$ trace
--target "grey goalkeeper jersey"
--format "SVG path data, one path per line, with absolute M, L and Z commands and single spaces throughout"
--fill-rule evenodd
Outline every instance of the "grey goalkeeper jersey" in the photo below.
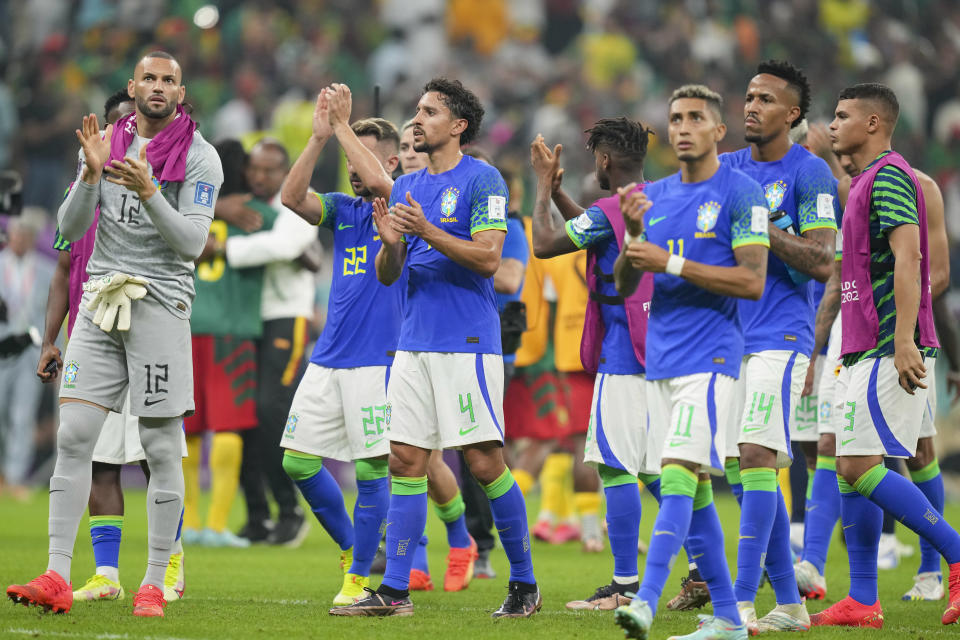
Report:
M 88 229 L 85 216 L 92 216 L 93 207 L 99 205 L 100 211 L 93 252 L 87 266 L 87 273 L 92 278 L 118 272 L 144 277 L 149 281 L 148 291 L 177 317 L 188 319 L 195 292 L 193 258 L 176 251 L 162 235 L 154 221 L 162 214 L 187 218 L 192 224 L 184 228 L 193 233 L 191 244 L 195 245 L 202 230 L 203 240 L 213 218 L 216 199 L 223 180 L 221 162 L 215 149 L 196 131 L 187 155 L 184 182 L 165 182 L 147 203 L 142 203 L 136 193 L 106 180 L 108 174 L 104 172 L 98 185 L 88 185 L 81 181 L 83 154 L 78 175 L 60 209 L 58 216 L 62 234 L 68 218 L 82 220 Z M 137 158 L 142 139 L 135 135 L 126 153 L 127 157 Z M 77 240 L 64 234 L 67 240 Z

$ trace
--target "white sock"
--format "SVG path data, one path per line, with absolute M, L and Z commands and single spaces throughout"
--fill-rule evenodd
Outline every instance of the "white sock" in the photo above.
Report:
M 175 541 L 183 504 L 184 482 L 183 478 L 180 437 L 181 418 L 146 418 L 140 417 L 141 442 L 151 471 L 147 494 L 148 538 L 148 556 L 147 569 L 141 586 L 149 584 L 162 589 L 166 570 Z
M 98 566 L 96 569 L 96 574 L 103 576 L 110 580 L 114 582 L 119 582 L 119 572 L 118 567 L 106 566 Z

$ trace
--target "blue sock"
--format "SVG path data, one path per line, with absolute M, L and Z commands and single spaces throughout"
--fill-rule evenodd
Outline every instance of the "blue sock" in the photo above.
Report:
M 661 502 L 661 481 L 659 475 L 643 474 L 639 474 L 639 479 L 644 482 L 644 487 L 654 498 L 658 504 Z
M 776 601 L 778 605 L 801 603 L 790 545 L 790 516 L 787 511 L 783 496 L 778 487 L 777 498 L 777 509 L 770 535 L 770 539 L 767 550 L 765 566 L 772 586 L 776 596 Z
M 881 507 L 894 515 L 896 519 L 927 540 L 940 552 L 950 565 L 960 561 L 960 536 L 944 519 L 940 511 L 936 510 L 921 490 L 911 481 L 896 473 L 891 473 L 882 465 L 877 465 L 861 476 L 855 484 L 856 491 L 860 492 Z
M 945 501 L 943 479 L 937 459 L 919 471 L 910 471 L 911 479 L 931 503 L 932 507 L 939 513 L 943 513 Z M 917 573 L 932 572 L 941 572 L 941 555 L 933 545 L 923 537 L 920 537 L 921 562 Z
M 849 595 L 859 603 L 870 606 L 878 601 L 878 573 L 877 562 L 883 515 L 883 510 L 868 498 L 859 493 L 838 475 L 841 498 L 841 520 L 846 541 L 849 561 L 850 588 Z
M 324 466 L 317 473 L 308 478 L 295 480 L 296 484 L 307 501 L 317 519 L 341 550 L 346 550 L 354 546 L 354 528 L 344 504 L 342 493 L 334 478 Z
M 458 490 L 455 497 L 444 504 L 435 504 L 435 510 L 438 516 L 446 525 L 448 544 L 451 548 L 470 548 L 472 540 L 466 526 L 465 517 L 465 505 L 461 494 Z
M 726 619 L 737 625 L 742 624 L 739 613 L 724 550 L 724 536 L 721 524 L 712 499 L 712 488 L 709 480 L 700 483 L 691 518 L 688 545 L 696 560 L 698 568 L 708 587 L 715 616 Z M 708 499 L 708 503 L 701 506 Z
M 770 534 L 777 509 L 777 488 L 776 471 L 770 467 L 743 469 L 740 473 L 743 487 L 737 558 L 737 576 L 735 586 L 736 602 L 754 602 L 762 575 L 763 556 L 769 546 Z
M 413 561 L 411 568 L 420 571 L 429 576 L 430 574 L 427 549 L 429 540 L 427 535 L 424 533 L 420 538 L 415 549 Z
M 387 564 L 382 584 L 398 591 L 407 591 L 409 584 L 409 576 L 414 559 L 415 551 L 421 538 L 426 524 L 427 500 L 427 476 L 412 478 L 393 476 L 391 496 L 387 518 L 386 541 Z
M 122 533 L 123 515 L 108 515 L 106 516 L 90 516 L 89 520 L 90 532 L 96 567 L 111 567 L 118 568 L 119 551 Z
M 525 502 L 522 494 L 509 469 L 505 469 L 499 478 L 492 483 L 483 487 L 490 501 L 492 515 L 502 544 L 510 564 L 510 582 L 536 583 L 533 570 Z
M 818 456 L 811 497 L 806 504 L 803 554 L 802 559 L 813 564 L 822 576 L 825 571 L 825 564 L 832 534 L 840 514 L 840 496 L 837 480 L 834 457 Z
M 388 477 L 366 480 L 357 480 L 358 495 L 353 512 L 355 540 L 352 565 L 348 572 L 362 576 L 369 576 L 370 568 L 378 547 L 382 529 L 389 506 L 390 493 Z
M 655 522 L 648 552 L 642 581 L 636 597 L 647 602 L 652 612 L 656 613 L 658 602 L 677 555 L 689 532 L 693 508 L 693 503 L 697 490 L 697 476 L 691 471 L 679 465 L 669 464 L 664 467 L 661 476 L 661 499 L 660 508 Z
M 638 557 L 637 550 L 641 517 L 641 504 L 639 488 L 637 484 L 629 474 L 625 474 L 628 481 L 624 484 L 604 486 L 604 492 L 607 504 L 606 513 L 609 541 L 614 560 L 613 576 L 625 578 L 638 577 Z

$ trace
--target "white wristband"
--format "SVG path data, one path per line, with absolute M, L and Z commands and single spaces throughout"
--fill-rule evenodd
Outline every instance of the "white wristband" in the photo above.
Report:
M 668 259 L 665 269 L 666 273 L 680 277 L 682 269 L 686 259 L 677 255 L 671 254 Z
M 641 236 L 634 236 L 630 234 L 629 230 L 625 231 L 624 244 L 624 248 L 633 242 L 641 241 Z

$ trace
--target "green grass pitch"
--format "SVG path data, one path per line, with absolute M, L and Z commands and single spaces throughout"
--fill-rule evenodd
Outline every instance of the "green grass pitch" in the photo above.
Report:
M 475 580 L 465 592 L 447 594 L 441 591 L 414 594 L 415 612 L 413 618 L 363 619 L 335 619 L 328 615 L 329 602 L 340 587 L 337 550 L 315 521 L 303 546 L 298 549 L 258 547 L 237 550 L 186 548 L 186 598 L 167 607 L 165 620 L 133 618 L 131 599 L 143 575 L 146 557 L 146 523 L 143 491 L 129 491 L 121 555 L 121 581 L 129 593 L 124 601 L 77 603 L 67 615 L 42 614 L 7 601 L 0 606 L 0 638 L 65 638 L 116 640 L 131 638 L 178 639 L 278 638 L 288 640 L 299 638 L 481 639 L 490 638 L 622 638 L 610 612 L 569 612 L 563 607 L 567 601 L 587 597 L 599 585 L 609 582 L 613 563 L 609 553 L 584 555 L 576 542 L 559 547 L 534 542 L 534 565 L 544 599 L 543 611 L 531 619 L 491 621 L 489 614 L 504 598 L 508 567 L 501 550 L 493 554 L 497 580 Z M 899 598 L 909 587 L 919 561 L 917 556 L 905 559 L 898 569 L 880 572 L 880 597 L 886 614 L 883 631 L 813 628 L 809 637 L 850 640 L 881 637 L 930 638 L 957 634 L 960 630 L 941 626 L 940 617 L 946 602 L 902 603 Z M 40 491 L 26 505 L 0 497 L 0 585 L 26 581 L 43 571 L 46 565 L 47 492 Z M 845 549 L 834 537 L 827 570 L 828 601 L 808 603 L 811 614 L 848 593 Z M 668 613 L 662 606 L 652 629 L 652 639 L 690 632 L 696 627 L 696 613 Z M 446 547 L 443 525 L 431 512 L 428 518 L 431 570 L 434 583 L 441 587 Z M 94 570 L 86 518 L 77 539 L 72 577 L 75 585 L 81 584 Z M 736 532 L 739 513 L 733 498 L 718 494 L 718 507 L 724 526 L 728 560 L 735 565 Z M 682 551 L 664 592 L 663 604 L 675 594 L 686 565 Z M 645 494 L 641 535 L 648 540 L 656 510 L 655 503 Z M 762 615 L 774 605 L 772 590 L 766 585 L 758 595 L 757 614 Z M 898 537 L 916 546 L 916 539 L 908 529 L 898 527 Z M 231 527 L 242 525 L 241 505 L 237 504 L 231 516 Z M 960 507 L 947 508 L 948 520 L 960 523 Z M 536 502 L 531 499 L 529 512 L 535 514 Z

